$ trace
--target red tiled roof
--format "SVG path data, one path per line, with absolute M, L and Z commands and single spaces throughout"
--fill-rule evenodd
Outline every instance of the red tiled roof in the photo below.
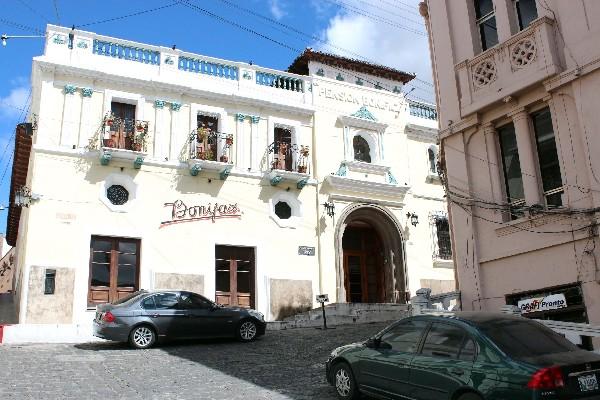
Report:
M 415 78 L 415 74 L 411 74 L 388 67 L 359 60 L 317 51 L 307 47 L 304 52 L 294 60 L 288 69 L 288 72 L 303 75 L 309 75 L 308 67 L 309 61 L 313 61 L 320 62 L 324 64 L 344 69 L 375 76 L 395 81 L 401 82 L 404 84 Z
M 32 136 L 27 135 L 25 127 L 17 124 L 15 136 L 15 143 L 11 179 L 9 199 L 9 205 L 7 219 L 7 230 L 6 239 L 8 244 L 12 246 L 16 246 L 20 218 L 21 214 L 21 207 L 16 207 L 14 204 L 15 193 L 18 188 L 26 185 L 28 172 L 29 160 L 32 144 Z

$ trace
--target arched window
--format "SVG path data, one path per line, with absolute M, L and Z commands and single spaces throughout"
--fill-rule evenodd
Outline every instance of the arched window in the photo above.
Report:
M 353 138 L 354 160 L 366 162 L 370 163 L 371 161 L 370 150 L 369 146 L 367 142 L 362 136 L 357 135 Z
M 437 173 L 436 162 L 436 155 L 434 149 L 430 148 L 428 149 L 428 153 L 429 167 L 430 173 Z

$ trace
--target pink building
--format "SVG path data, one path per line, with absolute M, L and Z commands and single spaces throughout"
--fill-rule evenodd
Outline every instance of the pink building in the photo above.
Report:
M 447 191 L 455 262 L 464 310 L 498 310 L 506 304 L 519 306 L 524 316 L 600 324 L 600 245 L 597 226 L 600 207 L 600 134 L 600 0 L 426 0 L 419 8 L 428 28 L 440 126 L 440 160 L 444 172 L 443 181 Z

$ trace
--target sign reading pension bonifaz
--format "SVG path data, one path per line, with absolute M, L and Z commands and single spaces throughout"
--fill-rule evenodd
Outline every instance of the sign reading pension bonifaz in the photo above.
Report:
M 544 297 L 540 297 L 523 300 L 518 302 L 518 306 L 522 314 L 541 311 L 553 310 L 567 307 L 567 303 L 564 294 L 554 294 Z
M 237 203 L 233 204 L 208 203 L 203 205 L 187 205 L 181 200 L 177 200 L 171 203 L 164 203 L 164 207 L 170 207 L 171 211 L 171 220 L 162 221 L 160 227 L 180 223 L 197 221 L 202 220 L 210 220 L 214 223 L 216 219 L 229 218 L 241 218 L 241 212 Z

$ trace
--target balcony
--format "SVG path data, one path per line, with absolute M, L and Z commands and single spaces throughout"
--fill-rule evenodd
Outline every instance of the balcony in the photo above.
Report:
M 35 59 L 39 62 L 49 62 L 67 69 L 86 70 L 90 77 L 101 77 L 107 75 L 113 75 L 130 84 L 142 84 L 149 81 L 163 85 L 170 85 L 178 92 L 184 91 L 190 95 L 198 94 L 205 97 L 207 92 L 217 97 L 236 95 L 254 103 L 277 104 L 290 109 L 308 114 L 312 113 L 312 94 L 310 90 L 312 78 L 249 64 L 219 59 L 186 52 L 176 49 L 139 43 L 100 35 L 90 32 L 76 30 L 72 39 L 68 39 L 72 29 L 49 25 L 44 56 Z
M 293 144 L 287 142 L 275 141 L 267 147 L 268 163 L 270 170 L 268 174 L 269 182 L 273 187 L 284 181 L 295 182 L 297 189 L 301 189 L 307 184 L 310 177 L 310 150 L 308 146 Z
M 462 62 L 455 67 L 460 90 L 460 99 L 461 115 L 465 116 L 480 110 L 509 96 L 514 95 L 562 71 L 559 59 L 554 30 L 555 21 L 547 17 L 541 17 L 535 21 L 526 29 L 513 36 L 508 40 L 493 47 L 471 59 Z
M 134 168 L 139 169 L 143 163 L 144 157 L 146 156 L 148 132 L 148 121 L 144 121 L 131 119 L 122 119 L 109 114 L 103 119 L 102 128 L 103 135 L 99 138 L 101 151 L 100 154 L 100 160 L 102 165 L 108 165 L 112 159 L 133 160 Z
M 220 179 L 223 180 L 228 176 L 232 168 L 231 147 L 233 144 L 233 135 L 219 132 L 214 132 L 206 128 L 198 128 L 190 133 L 188 140 L 188 163 L 190 170 L 190 175 L 197 176 L 199 172 L 203 170 L 219 172 Z

